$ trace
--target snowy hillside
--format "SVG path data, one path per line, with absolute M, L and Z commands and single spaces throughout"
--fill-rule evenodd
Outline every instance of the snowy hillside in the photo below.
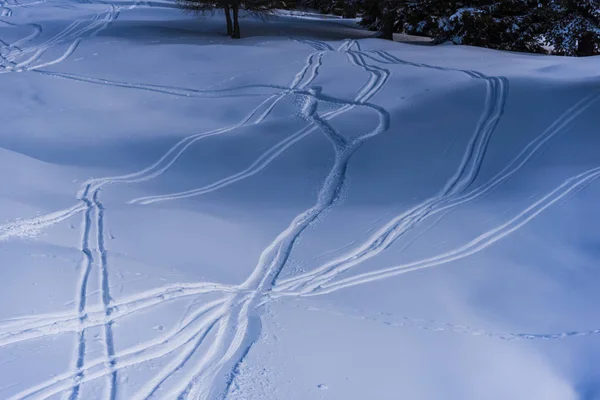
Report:
M 600 299 L 600 182 L 600 58 L 577 59 L 506 53 L 459 46 L 430 47 L 380 41 L 346 21 L 282 14 L 267 21 L 242 20 L 242 40 L 225 38 L 222 15 L 198 21 L 167 2 L 1 1 L 0 33 L 0 399 L 8 399 L 418 399 L 504 400 L 509 399 L 600 399 L 600 320 L 594 308 Z

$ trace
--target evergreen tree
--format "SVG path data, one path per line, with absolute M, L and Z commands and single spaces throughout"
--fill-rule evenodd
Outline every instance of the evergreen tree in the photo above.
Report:
M 554 0 L 549 2 L 546 8 L 548 27 L 545 33 L 546 43 L 553 47 L 555 54 L 575 56 L 587 56 L 600 53 L 600 0 Z
M 508 0 L 497 2 L 493 2 L 486 0 L 477 0 L 466 2 L 430 0 L 426 0 L 408 6 L 399 14 L 400 18 L 398 25 L 408 33 L 432 37 L 435 43 L 450 41 L 459 44 L 473 45 L 498 49 L 521 51 L 540 52 L 544 51 L 541 45 L 540 34 L 543 27 L 543 22 L 537 10 L 537 0 Z
M 418 0 L 410 4 L 400 0 L 365 0 L 371 2 L 370 7 L 366 7 L 362 24 L 372 29 L 386 31 L 390 26 L 389 20 L 385 21 L 385 15 L 395 18 L 391 24 L 392 30 L 431 37 L 435 43 L 450 41 L 459 44 L 472 45 L 505 50 L 546 53 L 542 45 L 546 44 L 553 48 L 554 54 L 571 55 L 592 55 L 600 52 L 600 0 L 468 0 L 464 1 L 448 0 Z
M 381 13 L 379 9 L 379 5 L 377 0 L 363 0 L 362 9 L 363 7 L 363 12 L 361 20 L 361 25 L 371 30 L 379 30 L 378 22 L 380 17 Z
M 393 33 L 402 30 L 398 28 L 398 21 L 403 9 L 412 1 L 408 0 L 362 0 L 362 6 L 360 7 L 363 11 L 361 24 L 369 29 L 379 31 L 380 33 L 380 37 L 384 39 L 393 40 Z

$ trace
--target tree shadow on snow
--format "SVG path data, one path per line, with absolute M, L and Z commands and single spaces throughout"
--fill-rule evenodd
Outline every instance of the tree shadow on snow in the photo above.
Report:
M 373 37 L 375 33 L 350 24 L 352 23 L 323 20 L 310 20 L 278 15 L 267 16 L 263 19 L 245 16 L 241 20 L 242 40 L 232 40 L 225 33 L 225 19 L 221 12 L 204 17 L 184 16 L 180 19 L 160 20 L 118 20 L 113 23 L 110 28 L 100 32 L 98 36 L 119 38 L 150 44 L 194 44 L 198 45 L 227 44 L 239 45 L 244 44 L 244 39 L 269 38 L 269 40 L 287 40 L 291 37 L 309 38 L 316 40 L 336 41 L 347 39 L 359 39 Z

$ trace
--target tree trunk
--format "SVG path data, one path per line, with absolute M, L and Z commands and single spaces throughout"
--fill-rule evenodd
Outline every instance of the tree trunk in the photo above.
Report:
M 383 15 L 383 24 L 381 34 L 381 38 L 384 39 L 389 40 L 393 40 L 394 26 L 393 14 L 392 13 L 388 13 Z
M 595 51 L 594 35 L 592 32 L 588 32 L 579 37 L 578 43 L 577 56 L 590 56 L 594 55 Z
M 355 4 L 348 1 L 346 1 L 344 5 L 343 12 L 343 18 L 351 19 L 352 18 L 356 18 L 357 12 Z
M 237 1 L 232 5 L 233 15 L 233 29 L 232 38 L 234 38 L 238 39 L 241 37 L 240 30 L 238 14 L 239 14 L 239 1 Z
M 230 8 L 228 4 L 227 3 L 224 7 L 224 11 L 226 19 L 227 25 L 227 35 L 230 36 L 233 34 L 233 29 L 231 16 L 230 12 Z

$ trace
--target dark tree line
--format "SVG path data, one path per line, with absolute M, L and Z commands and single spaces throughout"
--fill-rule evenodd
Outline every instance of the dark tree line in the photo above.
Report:
M 222 10 L 225 14 L 228 34 L 235 38 L 241 37 L 238 16 L 241 9 L 250 13 L 263 15 L 279 8 L 310 7 L 324 13 L 333 13 L 348 18 L 361 17 L 361 24 L 369 29 L 380 32 L 380 38 L 392 39 L 395 32 L 432 37 L 434 44 L 450 41 L 459 44 L 472 45 L 504 50 L 544 53 L 549 52 L 560 55 L 581 56 L 600 54 L 600 0 L 469 0 L 465 1 L 447 0 L 233 0 L 177 0 L 188 10 L 197 14 Z
M 554 54 L 583 56 L 597 54 L 600 49 L 600 0 L 508 0 L 498 1 L 480 0 L 465 2 L 425 0 L 397 10 L 396 19 L 396 29 L 409 33 L 431 36 L 436 42 L 451 41 L 458 43 L 507 50 L 545 53 L 547 48 L 551 48 Z
M 393 23 L 392 31 L 431 37 L 435 43 L 450 41 L 454 43 L 479 46 L 505 50 L 546 53 L 549 48 L 551 53 L 560 55 L 581 56 L 600 54 L 600 0 L 477 0 L 465 1 L 443 0 L 420 0 L 407 2 L 399 0 L 364 0 L 365 4 L 370 5 L 364 9 L 363 25 L 388 34 L 382 36 L 389 38 L 390 19 Z
M 549 48 L 551 53 L 561 55 L 580 56 L 600 54 L 600 0 L 469 0 L 465 1 L 445 0 L 351 0 L 353 10 L 362 16 L 362 25 L 372 30 L 379 31 L 382 38 L 392 39 L 395 32 L 432 37 L 434 44 L 449 41 L 456 43 L 505 50 L 547 53 Z M 342 14 L 344 0 L 309 0 L 323 11 Z

